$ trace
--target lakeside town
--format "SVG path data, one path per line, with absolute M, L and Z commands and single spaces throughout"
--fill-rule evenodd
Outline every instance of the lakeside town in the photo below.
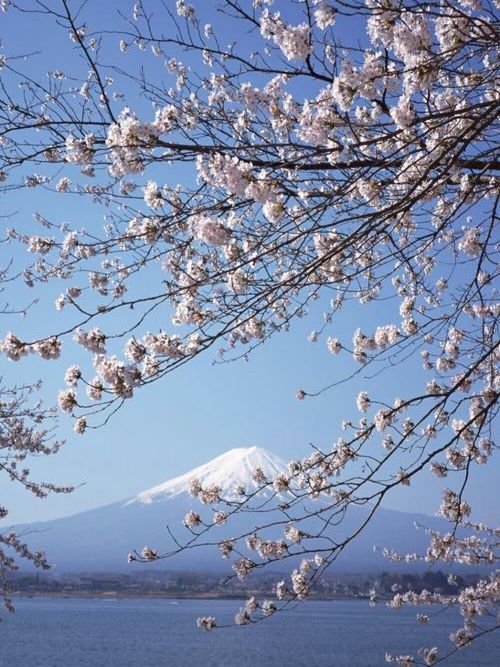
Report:
M 250 595 L 272 596 L 274 585 L 286 575 L 276 572 L 257 573 L 250 581 L 241 582 L 236 577 L 228 578 L 227 574 L 210 572 L 168 571 L 158 570 L 133 574 L 115 573 L 37 573 L 18 572 L 11 579 L 11 594 L 22 596 L 105 597 L 227 598 L 244 598 Z M 478 580 L 478 574 L 447 575 L 441 571 L 430 570 L 420 574 L 411 573 L 341 574 L 322 578 L 312 589 L 309 598 L 317 599 L 390 599 L 395 592 L 410 590 L 420 592 L 425 589 L 433 593 L 454 594 Z

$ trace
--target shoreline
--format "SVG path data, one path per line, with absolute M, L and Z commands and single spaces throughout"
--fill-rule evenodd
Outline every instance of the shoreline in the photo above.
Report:
M 237 593 L 232 594 L 204 593 L 160 592 L 147 592 L 97 591 L 91 591 L 87 592 L 83 591 L 36 592 L 14 591 L 10 593 L 11 598 L 58 598 L 67 599 L 71 598 L 82 599 L 97 599 L 108 600 L 131 599 L 149 599 L 184 600 L 245 600 L 252 595 L 267 596 L 259 592 Z M 307 598 L 308 601 L 368 601 L 370 596 L 338 596 L 312 595 Z

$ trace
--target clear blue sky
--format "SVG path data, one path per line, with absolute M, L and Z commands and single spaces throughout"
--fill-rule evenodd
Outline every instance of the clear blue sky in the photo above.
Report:
M 334 358 L 326 351 L 326 338 L 329 334 L 349 341 L 357 325 L 370 330 L 374 323 L 397 322 L 398 301 L 394 300 L 383 305 L 347 307 L 315 345 L 307 341 L 308 332 L 321 326 L 321 304 L 306 320 L 298 321 L 289 334 L 279 335 L 253 354 L 249 361 L 213 366 L 211 353 L 172 374 L 160 383 L 140 391 L 106 428 L 90 432 L 83 437 L 73 435 L 70 419 L 62 418 L 61 433 L 69 438 L 60 454 L 45 460 L 36 460 L 31 466 L 40 478 L 59 483 L 83 484 L 72 494 L 38 501 L 2 478 L 0 482 L 0 497 L 11 510 L 9 519 L 11 523 L 52 518 L 77 512 L 127 497 L 189 469 L 233 447 L 259 445 L 285 458 L 307 456 L 310 443 L 328 449 L 341 434 L 340 423 L 344 417 L 356 418 L 355 397 L 361 389 L 368 388 L 373 396 L 380 392 L 390 400 L 405 391 L 412 379 L 422 377 L 419 366 L 413 362 L 383 374 L 368 385 L 362 376 L 348 385 L 331 390 L 318 397 L 300 402 L 294 398 L 297 388 L 314 391 L 339 379 L 356 368 L 349 356 Z M 1 52 L 43 49 L 45 53 L 37 60 L 36 75 L 41 76 L 46 69 L 65 68 L 64 48 L 71 52 L 69 43 L 44 20 L 36 16 L 20 18 L 9 14 L 0 16 Z M 56 221 L 87 219 L 91 215 L 100 225 L 102 210 L 83 205 L 81 200 L 65 197 L 63 210 L 58 202 L 36 189 L 24 191 L 0 203 L 0 216 L 15 213 L 4 221 L 6 226 L 30 226 L 30 216 L 35 209 Z M 0 357 L 1 372 L 7 380 L 20 382 L 27 377 L 45 377 L 45 397 L 51 403 L 62 386 L 64 371 L 69 360 L 66 356 L 61 362 L 42 363 L 32 359 L 17 365 Z M 436 482 L 424 477 L 418 484 L 400 490 L 386 502 L 389 507 L 433 514 L 439 503 Z M 478 471 L 468 495 L 480 519 L 493 522 L 498 519 L 495 468 L 491 465 Z M 2 320 L 1 337 L 11 328 L 28 336 L 46 330 L 46 325 L 57 317 L 52 305 L 61 286 L 50 286 L 43 291 L 40 305 L 34 307 L 26 321 Z M 89 17 L 97 27 L 111 22 L 116 3 L 89 3 Z M 137 67 L 138 61 L 132 52 L 128 57 L 128 66 Z M 8 257 L 13 248 L 2 248 L 3 257 Z M 78 364 L 80 352 L 74 350 L 72 359 Z M 189 176 L 179 172 L 172 176 L 178 180 Z M 17 299 L 29 298 L 18 293 Z

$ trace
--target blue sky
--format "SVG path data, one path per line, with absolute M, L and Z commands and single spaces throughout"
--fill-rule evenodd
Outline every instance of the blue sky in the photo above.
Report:
M 295 399 L 296 389 L 315 391 L 340 379 L 356 368 L 347 354 L 334 359 L 326 350 L 326 336 L 332 335 L 349 341 L 357 325 L 369 330 L 375 324 L 396 322 L 399 303 L 395 299 L 369 307 L 353 304 L 343 310 L 315 345 L 306 340 L 309 332 L 322 326 L 322 303 L 305 319 L 296 322 L 290 333 L 278 335 L 252 354 L 249 361 L 213 365 L 214 353 L 210 353 L 166 377 L 163 381 L 141 390 L 107 426 L 81 437 L 73 434 L 70 420 L 62 416 L 61 433 L 69 439 L 62 451 L 51 459 L 33 461 L 32 469 L 41 480 L 82 485 L 72 494 L 39 501 L 1 479 L 0 496 L 10 510 L 11 523 L 53 518 L 119 500 L 183 472 L 233 447 L 260 445 L 285 458 L 307 456 L 311 443 L 327 450 L 341 434 L 340 424 L 343 418 L 356 418 L 355 397 L 361 389 L 369 388 L 371 395 L 383 394 L 389 400 L 404 393 L 413 379 L 424 378 L 417 362 L 411 361 L 397 369 L 391 368 L 368 384 L 361 375 L 348 385 L 337 387 L 315 398 L 300 402 Z M 61 44 L 71 53 L 69 40 L 60 39 L 49 23 L 37 16 L 21 18 L 9 14 L 0 16 L 2 47 L 6 51 L 43 48 L 45 54 L 38 59 L 35 73 L 41 77 L 46 69 L 64 68 Z M 16 213 L 4 221 L 7 226 L 31 226 L 30 216 L 36 209 L 55 221 L 90 219 L 100 225 L 103 211 L 66 196 L 63 208 L 59 200 L 38 190 L 28 190 L 0 203 L 0 216 Z M 50 364 L 32 359 L 16 364 L 0 358 L 1 372 L 11 382 L 20 382 L 26 377 L 45 377 L 45 396 L 50 404 L 62 386 L 67 359 Z M 385 502 L 388 507 L 432 514 L 439 504 L 438 484 L 425 476 L 419 483 L 399 490 Z M 8 328 L 30 336 L 46 330 L 47 322 L 55 322 L 54 299 L 61 287 L 53 284 L 41 291 L 41 301 L 24 321 L 2 320 L 2 338 Z M 497 519 L 494 465 L 478 469 L 467 495 L 479 518 L 489 522 Z M 112 19 L 111 3 L 89 3 L 89 19 L 100 25 Z M 168 176 L 176 182 L 190 178 L 187 171 L 178 171 Z M 138 67 L 139 57 L 130 52 L 125 62 L 131 67 Z M 71 346 L 71 361 L 78 363 L 81 353 Z M 16 300 L 34 296 L 18 292 Z M 146 112 L 145 103 L 138 101 L 138 110 Z M 14 247 L 2 248 L 7 258 Z

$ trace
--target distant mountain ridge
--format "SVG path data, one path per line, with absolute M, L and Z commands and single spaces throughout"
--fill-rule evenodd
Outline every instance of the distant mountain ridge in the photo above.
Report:
M 215 484 L 221 487 L 223 496 L 231 499 L 237 496 L 236 486 L 243 485 L 248 491 L 258 487 L 251 477 L 254 469 L 259 466 L 269 479 L 287 471 L 286 464 L 279 457 L 259 447 L 233 449 L 184 474 L 157 485 L 125 500 L 60 519 L 16 526 L 16 530 L 29 534 L 30 545 L 36 549 L 43 550 L 59 572 L 94 571 L 122 571 L 134 567 L 151 567 L 137 564 L 127 565 L 127 554 L 135 549 L 140 551 L 145 545 L 163 552 L 173 546 L 168 534 L 167 526 L 180 538 L 188 536 L 181 520 L 191 508 L 208 518 L 210 510 L 189 495 L 188 491 L 191 480 L 196 477 L 204 486 Z M 404 552 L 424 551 L 427 541 L 426 534 L 413 528 L 416 521 L 431 528 L 443 527 L 444 521 L 422 515 L 408 514 L 380 508 L 367 526 L 335 564 L 337 569 L 349 572 L 386 569 L 392 567 L 380 553 L 374 552 L 374 547 L 387 547 Z M 200 547 L 185 552 L 155 565 L 175 570 L 196 569 L 203 571 L 229 569 L 227 561 L 222 560 L 216 547 Z M 252 513 L 238 517 L 236 525 L 231 521 L 225 527 L 215 527 L 209 537 L 210 541 L 229 538 L 233 530 L 237 533 L 251 532 L 261 516 Z M 347 515 L 340 528 L 334 528 L 347 534 L 355 527 L 367 512 L 369 508 L 356 508 L 351 515 Z M 270 513 L 266 518 L 266 524 L 273 517 Z M 284 562 L 280 569 L 287 569 Z

